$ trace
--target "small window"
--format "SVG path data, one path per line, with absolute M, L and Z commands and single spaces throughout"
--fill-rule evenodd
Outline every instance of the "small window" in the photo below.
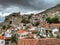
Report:
M 2 43 L 4 43 L 3 40 Z

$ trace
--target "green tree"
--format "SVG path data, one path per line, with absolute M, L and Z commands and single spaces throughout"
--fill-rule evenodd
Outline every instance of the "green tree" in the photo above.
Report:
M 32 34 L 37 34 L 39 32 L 32 32 Z
M 3 28 L 4 30 L 10 28 L 12 26 L 10 25 L 6 25 L 2 26 L 2 30 Z
M 45 19 L 47 20 L 46 21 L 49 23 L 51 23 L 52 22 L 50 17 L 49 17 Z
M 11 27 L 10 23 L 8 26 L 7 24 L 7 29 Z
M 54 17 L 51 19 L 52 23 L 58 23 L 59 19 L 58 21 L 58 17 Z
M 6 25 L 5 25 L 1 27 L 3 28 L 1 29 L 6 29 Z
M 17 45 L 17 38 L 16 34 L 13 34 L 11 38 L 11 45 L 12 45 L 12 43 L 16 44 Z
M 56 38 L 60 39 L 60 35 L 57 35 Z
M 46 18 L 46 21 L 51 24 L 52 23 L 60 23 L 60 21 L 58 17 L 56 16 L 52 18 L 49 18 L 51 17 Z

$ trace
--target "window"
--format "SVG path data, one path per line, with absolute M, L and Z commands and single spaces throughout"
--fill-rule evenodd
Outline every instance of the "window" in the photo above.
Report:
M 4 41 L 0 42 L 3 43 L 4 43 Z

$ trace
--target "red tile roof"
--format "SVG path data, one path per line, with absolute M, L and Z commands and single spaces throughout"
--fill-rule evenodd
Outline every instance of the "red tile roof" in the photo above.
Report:
M 40 25 L 43 27 L 49 26 L 49 24 L 48 23 L 44 23 Z
M 56 23 L 54 24 L 50 24 L 53 26 L 60 26 L 60 23 Z
M 47 24 L 41 24 L 42 28 L 43 27 L 49 26 L 47 27 L 51 26 L 55 26 L 60 27 L 60 23 L 55 23 L 51 24 L 45 23 Z
M 41 45 L 46 45 L 46 42 L 47 44 L 55 44 L 56 43 L 56 45 L 58 44 L 56 42 L 58 41 L 59 42 L 60 40 L 59 41 L 56 38 L 40 38 L 40 39 L 20 39 L 18 40 L 18 45 L 40 45 L 41 44 Z M 55 42 L 55 43 L 52 43 Z M 53 42 L 52 41 L 53 41 Z M 47 42 L 48 42 L 48 43 Z M 59 44 L 60 45 L 60 44 Z
M 4 38 L 4 36 L 0 36 L 0 40 L 3 40 Z
M 38 40 L 32 39 L 19 39 L 18 41 L 18 45 L 35 45 L 36 44 Z
M 17 33 L 21 34 L 26 31 L 22 30 L 19 30 L 18 32 L 17 30 Z

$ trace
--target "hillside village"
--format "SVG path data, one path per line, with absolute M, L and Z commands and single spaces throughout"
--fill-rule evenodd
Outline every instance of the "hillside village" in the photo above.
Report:
M 36 14 L 32 14 L 28 15 L 29 14 L 21 15 L 20 12 L 16 13 L 13 13 L 5 17 L 5 21 L 4 22 L 0 24 L 0 41 L 1 45 L 25 45 L 23 44 L 24 42 L 20 39 L 27 39 L 26 41 L 29 43 L 28 39 L 36 39 L 38 40 L 36 41 L 37 43 L 39 39 L 46 38 L 44 39 L 49 38 L 51 38 L 56 39 L 56 38 L 60 39 L 60 5 L 59 4 L 54 7 L 48 9 L 40 13 Z M 47 19 L 51 19 L 49 18 L 53 19 L 53 21 Z M 39 44 L 35 44 L 33 45 L 37 45 Z M 31 42 L 33 43 L 32 40 Z M 30 44 L 25 44 L 28 45 Z M 60 43 L 58 44 L 60 45 Z M 31 43 L 30 45 L 32 45 Z M 50 21 L 52 22 L 49 22 Z M 21 41 L 20 42 L 20 40 L 21 40 Z M 34 41 L 35 40 L 33 40 L 33 41 Z M 21 44 L 21 42 L 22 42 L 22 43 Z

